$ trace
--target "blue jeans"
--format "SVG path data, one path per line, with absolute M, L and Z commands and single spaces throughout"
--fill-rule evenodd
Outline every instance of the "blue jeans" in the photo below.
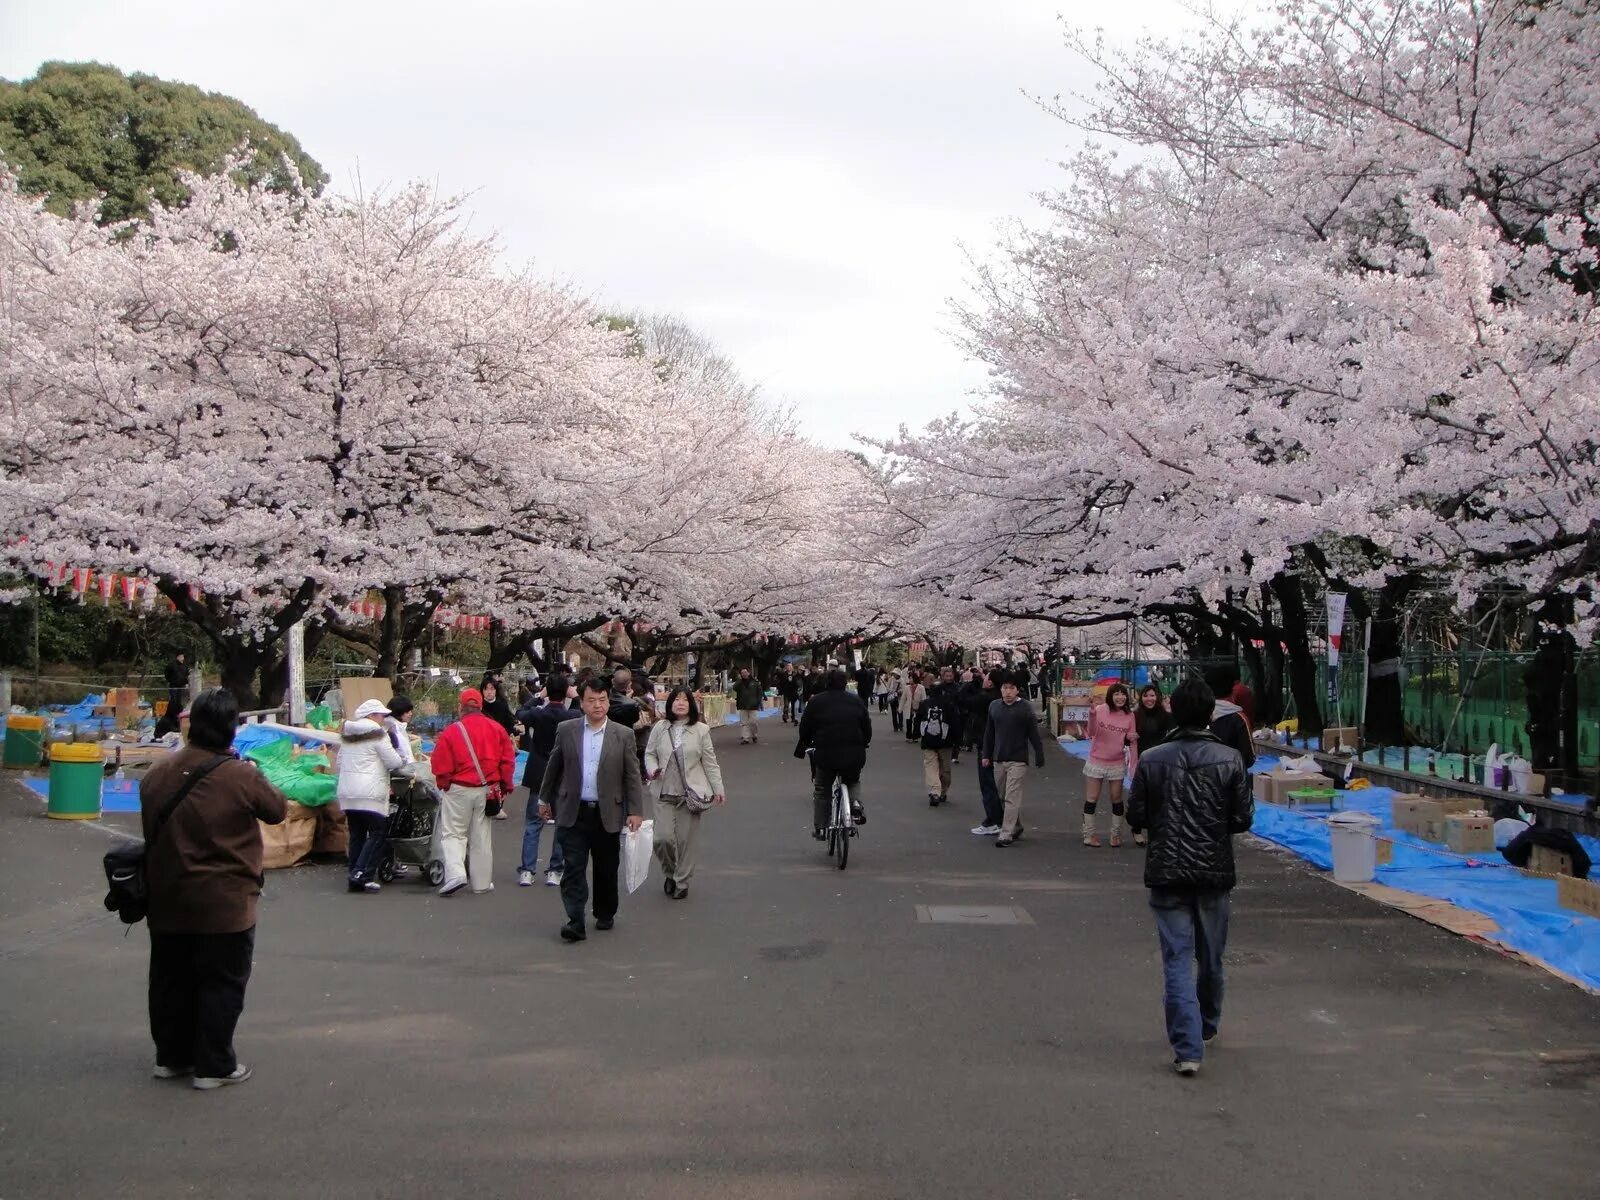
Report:
M 520 870 L 538 873 L 538 860 L 541 835 L 545 822 L 538 817 L 539 794 L 535 790 L 530 792 L 525 817 L 525 827 L 523 837 Z M 560 840 L 553 832 L 549 862 L 546 869 L 550 871 L 562 871 L 564 862 Z
M 993 764 L 984 767 L 981 756 L 978 760 L 977 772 L 984 813 L 984 824 L 998 828 L 1003 823 L 1003 804 L 998 791 Z
M 1184 888 L 1151 888 L 1149 901 L 1158 925 L 1165 980 L 1165 1014 L 1168 1036 L 1177 1061 L 1202 1062 L 1204 1039 L 1215 1035 L 1219 1026 L 1224 992 L 1224 956 L 1230 912 L 1229 890 Z

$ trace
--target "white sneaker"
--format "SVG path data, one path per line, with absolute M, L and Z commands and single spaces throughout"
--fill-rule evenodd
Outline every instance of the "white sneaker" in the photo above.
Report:
M 381 884 L 375 880 L 368 880 L 362 886 L 365 893 L 377 893 L 381 891 Z
M 517 882 L 519 887 L 529 887 L 534 885 L 534 872 L 527 870 L 519 870 L 517 874 Z
M 1192 1061 L 1181 1060 L 1174 1063 L 1174 1070 L 1179 1076 L 1190 1077 L 1198 1075 L 1201 1067 L 1200 1063 Z
M 493 891 L 495 886 L 492 882 L 481 888 L 472 888 L 473 894 L 485 894 Z
M 170 1079 L 188 1076 L 192 1074 L 192 1068 L 170 1067 L 156 1063 L 152 1070 L 152 1077 L 156 1079 Z
M 242 1063 L 237 1065 L 235 1069 L 230 1075 L 223 1077 L 201 1077 L 197 1076 L 193 1079 L 192 1086 L 195 1090 L 211 1090 L 234 1084 L 245 1082 L 252 1076 L 252 1070 Z
M 500 812 L 497 813 L 493 819 L 500 821 L 504 821 L 509 819 L 509 815 L 503 807 Z
M 1000 827 L 996 825 L 980 825 L 969 830 L 973 835 L 980 836 L 997 836 L 1000 832 Z
M 546 886 L 558 887 L 561 883 L 562 877 L 562 872 L 551 870 L 546 873 L 545 880 Z
M 448 897 L 458 892 L 467 886 L 468 880 L 464 877 L 453 880 L 447 880 L 440 888 L 438 894 L 442 897 Z

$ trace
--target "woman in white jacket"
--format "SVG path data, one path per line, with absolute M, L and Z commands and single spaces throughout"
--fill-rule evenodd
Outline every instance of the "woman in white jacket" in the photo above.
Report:
M 725 803 L 722 780 L 709 726 L 701 720 L 694 694 L 680 686 L 671 690 L 666 705 L 667 717 L 652 728 L 645 752 L 645 770 L 655 797 L 654 852 L 663 870 L 665 895 L 675 899 L 685 899 L 696 865 L 696 842 L 700 819 L 705 806 Z
M 390 772 L 401 767 L 403 759 L 394 746 L 383 721 L 391 715 L 384 703 L 375 699 L 364 701 L 341 727 L 336 798 L 347 818 L 348 832 L 349 891 L 379 892 L 377 873 L 385 848 L 385 834 L 389 813 Z

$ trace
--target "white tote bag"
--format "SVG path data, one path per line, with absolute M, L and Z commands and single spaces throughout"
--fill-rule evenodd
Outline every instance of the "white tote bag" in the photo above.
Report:
M 630 895 L 646 882 L 653 854 L 653 820 L 644 820 L 637 831 L 622 831 L 621 864 L 627 891 Z

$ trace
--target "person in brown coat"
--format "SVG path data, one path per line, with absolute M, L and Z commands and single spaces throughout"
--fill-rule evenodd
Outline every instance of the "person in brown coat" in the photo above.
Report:
M 252 966 L 257 900 L 261 890 L 263 850 L 258 821 L 277 825 L 287 817 L 287 800 L 253 765 L 234 756 L 231 748 L 240 710 L 230 692 L 219 689 L 204 692 L 191 706 L 188 744 L 149 772 L 141 788 L 141 817 L 147 847 L 145 865 L 150 935 L 149 1018 L 156 1049 L 155 1078 L 193 1077 L 193 1087 L 204 1091 L 249 1079 L 251 1069 L 237 1062 L 232 1043 Z M 162 814 L 196 772 L 205 772 L 162 822 Z

